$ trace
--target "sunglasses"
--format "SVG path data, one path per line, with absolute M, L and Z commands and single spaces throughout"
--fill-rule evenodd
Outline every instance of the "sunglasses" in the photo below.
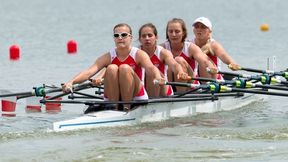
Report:
M 123 38 L 127 38 L 125 37 L 132 35 L 129 33 L 114 33 L 113 37 L 114 35 L 114 38 L 119 38 L 119 37 Z

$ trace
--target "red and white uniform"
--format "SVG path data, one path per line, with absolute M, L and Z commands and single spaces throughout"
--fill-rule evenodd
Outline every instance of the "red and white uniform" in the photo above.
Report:
M 137 64 L 135 60 L 136 54 L 139 49 L 133 46 L 128 56 L 125 60 L 121 61 L 118 59 L 115 48 L 111 50 L 110 51 L 111 60 L 111 64 L 114 64 L 118 66 L 118 67 L 123 64 L 128 64 L 134 71 L 137 75 L 141 81 L 142 82 L 142 86 L 140 91 L 134 98 L 134 100 L 143 100 L 148 99 L 148 96 L 146 91 L 144 87 L 144 82 L 145 72 L 144 68 L 143 68 L 138 65 Z
M 219 70 L 221 70 L 221 66 L 222 62 L 214 53 L 215 52 L 211 51 L 212 49 L 207 53 L 205 53 L 209 58 L 215 65 L 218 69 Z M 221 74 L 217 74 L 217 79 L 222 80 L 224 80 L 223 76 Z M 207 43 L 211 43 L 215 41 L 215 40 L 211 38 L 212 39 L 209 39 Z M 191 42 L 195 44 L 195 39 L 191 39 L 193 40 Z
M 197 77 L 198 75 L 198 63 L 194 60 L 196 59 L 190 58 L 189 53 L 189 47 L 191 43 L 192 42 L 186 41 L 184 42 L 184 46 L 182 50 L 182 51 L 179 56 L 183 57 L 187 62 L 190 66 L 193 71 L 194 75 L 193 77 Z M 164 48 L 172 52 L 172 47 L 171 49 L 170 43 L 171 42 L 168 41 L 164 42 Z M 198 81 L 194 81 L 193 84 L 200 84 L 200 82 Z
M 160 57 L 161 51 L 163 48 L 163 47 L 158 45 L 157 44 L 156 49 L 154 53 L 150 58 L 150 59 L 154 66 L 156 66 L 163 75 L 164 73 L 164 77 L 167 81 L 168 80 L 167 77 L 168 65 L 167 65 L 162 62 L 161 63 Z M 172 86 L 169 85 L 169 86 L 166 93 L 167 96 L 170 96 L 174 94 L 173 91 Z

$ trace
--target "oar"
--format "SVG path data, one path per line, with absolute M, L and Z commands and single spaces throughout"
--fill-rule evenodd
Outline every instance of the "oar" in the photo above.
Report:
M 254 75 L 242 74 L 231 72 L 218 71 L 219 74 L 229 75 L 234 76 L 240 78 L 246 78 L 250 80 L 254 80 L 261 81 L 262 84 L 278 84 L 276 83 L 288 85 L 288 81 L 286 81 L 279 79 L 276 78 L 267 74 L 258 75 Z
M 29 97 L 34 96 L 42 97 L 48 95 L 46 94 L 57 92 L 61 92 L 62 90 L 63 89 L 59 87 L 51 88 L 47 89 L 44 84 L 43 86 L 37 87 L 33 87 L 34 90 L 33 91 L 25 92 L 14 93 L 4 94 L 0 95 L 0 98 L 5 97 L 15 96 L 19 98 Z M 78 85 L 73 87 L 73 90 L 76 91 L 87 88 L 89 88 L 93 85 L 89 82 L 87 83 L 80 84 Z
M 215 82 L 216 83 L 212 82 L 213 83 L 209 82 L 205 84 L 195 84 L 191 83 L 177 82 L 171 82 L 160 80 L 162 81 L 157 80 L 153 80 L 154 84 L 165 85 L 170 85 L 186 87 L 192 88 L 203 89 L 209 90 L 212 93 L 216 93 L 221 92 L 220 89 L 220 84 Z
M 164 81 L 156 80 L 156 79 L 152 82 L 156 85 L 166 85 L 179 86 L 193 88 L 197 88 L 201 86 L 202 85 L 189 83 L 181 82 L 172 82 L 166 81 L 162 80 Z
M 241 70 L 252 72 L 260 73 L 265 74 L 269 74 L 278 76 L 282 76 L 286 79 L 288 79 L 288 72 L 286 71 L 274 72 L 276 71 L 268 70 L 254 69 L 252 68 L 240 67 L 240 71 Z
M 189 87 L 193 88 L 200 87 L 203 89 L 208 89 L 211 93 L 228 92 L 238 92 L 251 93 L 260 94 L 271 95 L 284 96 L 288 96 L 288 93 L 272 92 L 260 90 L 254 90 L 239 88 L 227 87 L 229 86 L 222 85 L 218 83 L 210 83 L 199 85 L 192 84 L 190 83 L 186 83 L 170 82 L 164 81 L 166 82 L 157 82 L 157 80 L 155 80 L 154 83 L 157 84 L 175 85 L 180 86 Z M 271 88 L 271 89 L 276 87 L 268 87 Z M 236 84 L 238 84 L 237 82 Z M 282 88 L 281 90 L 283 90 Z M 287 90 L 286 88 L 285 90 Z
M 189 78 L 189 80 L 195 80 L 207 82 L 217 82 L 217 80 L 212 78 L 196 77 L 192 77 L 194 78 Z
M 287 87 L 283 87 L 271 85 L 264 84 L 264 85 L 260 83 L 254 83 L 245 79 L 236 79 L 228 82 L 230 83 L 228 84 L 231 84 L 237 88 L 259 88 L 270 89 L 281 90 L 288 91 L 288 88 Z
M 47 89 L 43 86 L 41 87 L 36 87 L 32 88 L 35 90 L 28 92 L 22 92 L 16 93 L 4 94 L 0 95 L 0 98 L 5 97 L 15 96 L 21 98 L 25 97 L 38 96 L 44 96 L 49 93 L 58 92 L 63 90 L 60 88 Z
M 228 87 L 226 86 L 225 88 L 223 87 L 225 90 L 223 91 L 228 92 L 239 92 L 250 93 L 257 94 L 270 95 L 279 96 L 288 97 L 288 93 L 273 92 L 260 90 L 252 90 L 248 89 L 234 88 Z
M 79 85 L 74 85 L 72 88 L 73 91 L 78 91 L 94 87 L 96 86 L 93 86 L 91 82 L 86 82 L 88 83 L 77 84 Z M 69 92 L 63 92 L 55 96 L 50 97 L 47 99 L 51 100 L 62 97 L 71 93 L 72 94 L 74 93 L 72 92 L 73 93 Z M 62 92 L 62 89 L 61 90 Z
M 245 74 L 243 74 L 232 72 L 220 71 L 219 69 L 218 74 L 230 75 L 231 76 L 238 77 L 242 77 L 247 78 L 251 77 L 251 75 Z
M 82 98 L 97 99 L 103 99 L 103 96 L 90 95 L 90 94 L 80 92 L 76 91 L 74 91 L 74 93 L 80 95 L 78 96 L 72 95 L 68 96 L 69 99 Z
M 210 91 L 215 93 L 216 92 L 241 92 L 248 93 L 261 94 L 268 95 L 283 96 L 288 97 L 288 93 L 273 92 L 260 90 L 255 90 L 239 88 L 230 87 L 222 85 L 221 85 L 218 83 L 210 83 L 210 85 L 206 87 L 211 90 Z M 270 88 L 272 89 L 273 88 L 269 87 Z
M 177 98 L 182 97 L 188 94 L 190 94 L 199 90 L 200 89 L 202 88 L 198 87 L 184 92 L 179 92 L 181 93 L 175 94 L 177 93 L 176 91 L 174 96 L 171 97 Z
M 4 97 L 19 96 L 27 96 L 28 97 L 33 95 L 36 93 L 33 91 L 29 92 L 20 92 L 16 93 L 2 94 L 1 93 L 0 98 Z
M 283 87 L 270 85 L 264 84 L 254 83 L 245 79 L 241 79 L 227 80 L 220 80 L 208 78 L 194 78 L 191 80 L 203 80 L 217 83 L 224 84 L 229 84 L 235 86 L 237 87 L 235 88 L 261 88 L 270 89 L 281 90 L 288 91 L 288 89 L 287 87 Z M 263 80 L 263 76 L 260 76 L 256 77 L 255 75 L 254 77 L 250 76 L 250 80 L 252 78 L 260 80 L 262 82 L 267 83 L 267 76 L 264 76 L 265 77 Z M 272 77 L 268 78 L 270 80 L 269 82 L 280 82 L 275 78 Z M 274 80 L 271 81 L 271 79 L 276 79 Z
M 55 103 L 74 104 L 79 104 L 92 105 L 99 104 L 103 105 L 108 104 L 137 104 L 137 105 L 153 103 L 159 103 L 166 102 L 164 103 L 171 102 L 178 102 L 193 101 L 212 100 L 217 100 L 217 96 L 215 99 L 215 96 L 211 95 L 211 96 L 204 97 L 186 98 L 164 98 L 154 99 L 144 100 L 120 101 L 112 101 L 94 100 L 53 100 L 43 99 L 39 102 L 46 104 L 44 103 Z

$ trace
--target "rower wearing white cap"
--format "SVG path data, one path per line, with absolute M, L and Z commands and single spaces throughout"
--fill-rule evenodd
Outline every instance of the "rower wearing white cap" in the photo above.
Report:
M 208 18 L 204 17 L 200 17 L 196 19 L 195 19 L 193 23 L 193 32 L 195 36 L 195 38 L 191 41 L 194 43 L 201 48 L 201 49 L 213 62 L 218 68 L 220 71 L 221 61 L 230 66 L 228 66 L 228 67 L 233 70 L 239 70 L 240 67 L 232 58 L 226 51 L 222 45 L 218 42 L 212 38 L 212 24 L 210 20 Z M 221 79 L 220 75 L 217 79 Z M 199 72 L 201 76 L 201 71 L 199 71 Z

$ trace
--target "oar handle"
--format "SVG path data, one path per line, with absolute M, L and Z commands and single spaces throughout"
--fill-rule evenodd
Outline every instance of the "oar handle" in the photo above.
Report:
M 222 74 L 232 76 L 239 77 L 250 78 L 251 76 L 252 75 L 245 74 L 241 74 L 233 72 L 230 72 L 218 71 L 218 74 Z
M 198 84 L 194 84 L 181 82 L 170 82 L 162 80 L 158 80 L 156 79 L 152 81 L 154 82 L 153 83 L 156 85 L 171 85 L 175 86 L 188 87 L 193 88 L 198 86 Z
M 190 79 L 193 80 L 204 81 L 209 82 L 218 82 L 220 81 L 215 79 L 209 78 L 198 77 L 194 77 Z
M 79 85 L 74 85 L 72 88 L 74 92 L 77 91 L 78 91 L 89 88 L 94 87 L 91 82 L 86 82 L 88 83 L 77 84 Z M 61 93 L 55 96 L 53 96 L 47 99 L 51 100 L 64 96 L 70 94 L 70 92 L 65 92 Z M 59 91 L 58 92 L 62 91 L 62 89 Z
M 250 72 L 263 73 L 267 73 L 270 71 L 266 70 L 263 70 L 251 68 L 240 67 L 240 70 L 249 71 Z

